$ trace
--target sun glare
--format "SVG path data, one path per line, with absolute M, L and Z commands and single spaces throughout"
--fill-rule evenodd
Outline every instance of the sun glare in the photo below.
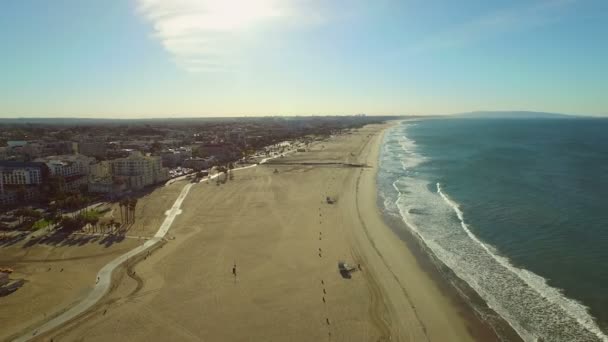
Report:
M 228 30 L 236 30 L 249 27 L 259 21 L 265 19 L 280 16 L 280 11 L 273 0 L 225 0 L 223 1 L 217 1 L 209 2 L 207 13 L 203 14 L 206 25 L 209 29 Z
M 142 3 L 142 9 L 157 20 L 156 27 L 159 31 L 176 35 L 190 32 L 203 31 L 236 31 L 247 28 L 263 20 L 277 17 L 282 14 L 277 2 L 273 0 L 228 0 L 214 1 L 208 0 L 200 1 L 186 0 L 173 3 L 156 0 L 149 0 Z

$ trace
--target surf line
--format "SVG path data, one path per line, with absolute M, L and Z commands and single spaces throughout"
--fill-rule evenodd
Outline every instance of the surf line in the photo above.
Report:
M 499 264 L 515 275 L 528 286 L 546 300 L 561 308 L 567 315 L 571 312 L 561 301 L 555 301 L 552 297 L 544 295 L 543 291 L 539 290 L 536 286 L 520 275 L 519 270 L 509 262 L 507 258 L 498 256 L 491 251 L 486 244 L 479 240 L 464 221 L 464 215 L 458 204 L 447 196 L 443 191 L 440 183 L 436 183 L 437 192 L 448 205 L 453 209 L 457 216 L 463 229 L 470 238 L 479 245 Z M 583 312 L 578 311 L 586 317 L 575 317 L 571 316 L 575 321 L 597 337 L 601 341 L 608 342 L 608 336 L 605 335 L 594 322 L 593 319 L 582 305 L 566 297 L 562 299 L 570 306 L 579 306 L 583 308 Z M 556 290 L 550 286 L 545 284 L 551 292 Z

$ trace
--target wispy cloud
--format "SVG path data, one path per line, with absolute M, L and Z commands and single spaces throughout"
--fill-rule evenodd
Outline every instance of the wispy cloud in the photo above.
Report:
M 195 72 L 216 71 L 229 69 L 236 62 L 244 35 L 250 38 L 252 33 L 258 27 L 281 23 L 285 23 L 287 18 L 291 22 L 302 19 L 305 15 L 310 17 L 310 12 L 303 11 L 305 0 L 138 0 L 139 12 L 153 24 L 154 34 L 173 58 L 178 65 L 188 71 Z
M 569 6 L 576 2 L 576 0 L 545 0 L 543 1 L 531 1 L 524 6 L 512 7 L 489 13 L 442 32 L 437 33 L 426 38 L 414 46 L 413 50 L 417 52 L 450 48 L 456 48 L 466 46 L 512 32 L 528 30 L 545 25 L 557 21 Z

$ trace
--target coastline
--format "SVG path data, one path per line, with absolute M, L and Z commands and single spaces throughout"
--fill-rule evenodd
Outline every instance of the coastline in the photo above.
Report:
M 355 232 L 357 246 L 370 264 L 375 278 L 379 279 L 390 308 L 392 319 L 391 325 L 392 335 L 400 337 L 400 340 L 457 340 L 461 341 L 480 340 L 487 341 L 500 340 L 491 326 L 478 317 L 473 310 L 439 272 L 436 266 L 420 248 L 416 249 L 411 239 L 404 239 L 393 226 L 398 222 L 389 222 L 387 217 L 383 214 L 378 199 L 377 176 L 381 148 L 386 127 L 370 144 L 366 162 L 373 168 L 361 170 L 357 184 L 357 205 L 362 225 L 361 230 Z M 397 322 L 407 316 L 408 325 L 402 325 Z M 417 331 L 414 336 L 412 330 Z
M 456 302 L 463 302 L 473 313 L 491 326 L 503 339 L 534 341 L 538 339 L 571 341 L 576 340 L 605 340 L 600 323 L 590 310 L 598 307 L 598 302 L 582 300 L 584 296 L 576 295 L 576 287 L 568 287 L 567 282 L 561 287 L 552 268 L 538 268 L 536 264 L 511 261 L 510 256 L 517 260 L 517 254 L 509 254 L 507 249 L 497 252 L 509 244 L 503 244 L 512 227 L 518 228 L 519 215 L 509 215 L 512 204 L 533 208 L 534 202 L 526 202 L 526 188 L 513 177 L 494 187 L 484 180 L 492 179 L 490 168 L 477 175 L 475 169 L 459 167 L 464 163 L 448 163 L 456 156 L 465 155 L 472 141 L 450 144 L 451 139 L 461 137 L 463 132 L 471 127 L 467 124 L 453 124 L 463 128 L 452 135 L 441 128 L 452 127 L 448 124 L 421 121 L 415 124 L 406 123 L 387 132 L 386 145 L 382 148 L 381 160 L 384 165 L 378 178 L 379 202 L 386 220 L 396 234 L 417 254 L 420 261 L 449 293 L 455 293 Z M 488 146 L 477 160 L 494 160 L 493 146 L 507 143 L 499 138 Z M 480 216 L 475 228 L 499 234 L 502 238 L 480 234 L 493 245 L 487 245 L 469 225 Z M 553 249 L 547 248 L 547 254 L 553 253 L 555 258 L 560 257 L 559 239 Z M 494 215 L 491 210 L 474 210 L 489 207 L 501 208 L 500 214 Z M 521 239 L 515 244 L 511 241 L 511 246 L 524 246 L 526 239 Z M 511 192 L 505 184 L 514 184 L 518 194 Z M 441 191 L 445 184 L 455 187 L 446 193 Z M 526 159 L 525 154 L 508 157 L 516 159 Z M 542 231 L 529 233 L 542 239 Z M 539 184 L 539 188 L 551 188 L 551 184 Z M 506 200 L 520 196 L 521 201 L 515 202 Z M 571 179 L 569 175 L 563 174 L 561 180 Z M 530 252 L 536 245 L 525 245 Z M 495 130 L 482 137 L 487 140 Z M 578 255 L 568 253 L 573 261 Z M 568 216 L 567 209 L 561 217 Z
M 377 203 L 376 176 L 383 133 L 387 125 L 374 125 L 318 142 L 307 152 L 294 155 L 260 167 L 239 171 L 234 179 L 222 185 L 207 183 L 194 185 L 174 223 L 170 240 L 145 260 L 118 271 L 110 293 L 86 314 L 50 333 L 58 340 L 95 340 L 128 339 L 134 341 L 166 340 L 171 338 L 243 341 L 260 340 L 284 341 L 336 340 L 403 341 L 447 340 L 452 341 L 497 340 L 492 331 L 452 297 L 439 279 L 434 279 L 415 253 L 388 225 Z M 361 271 L 354 271 L 351 277 L 341 277 L 335 268 L 338 259 L 361 265 Z M 233 263 L 239 264 L 239 274 L 233 278 L 229 271 Z M 326 204 L 326 197 L 337 198 L 336 204 Z

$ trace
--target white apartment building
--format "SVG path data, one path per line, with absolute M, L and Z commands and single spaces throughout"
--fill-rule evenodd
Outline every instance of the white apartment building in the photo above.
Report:
M 134 189 L 139 189 L 143 187 L 164 181 L 168 179 L 168 169 L 162 167 L 162 165 L 160 157 L 152 156 L 145 156 L 138 152 L 133 152 L 129 157 L 116 159 L 111 161 L 111 167 L 112 173 L 117 181 L 126 183 L 129 188 Z
M 2 162 L 0 165 L 1 185 L 38 185 L 42 183 L 42 174 L 44 165 L 41 163 L 32 163 L 10 162 Z
M 100 161 L 100 162 L 93 164 L 90 165 L 89 170 L 89 180 L 93 180 L 111 178 L 111 165 L 109 161 Z
M 47 168 L 44 163 L 26 162 L 0 161 L 0 203 L 5 204 L 16 203 L 22 196 L 21 200 L 31 200 L 38 196 L 38 186 L 43 183 L 43 178 Z
M 49 169 L 51 175 L 56 176 L 69 177 L 83 175 L 88 175 L 90 167 L 90 165 L 95 163 L 95 159 L 93 158 L 78 154 L 73 155 L 66 155 L 52 156 L 36 159 L 36 161 L 45 163 Z

